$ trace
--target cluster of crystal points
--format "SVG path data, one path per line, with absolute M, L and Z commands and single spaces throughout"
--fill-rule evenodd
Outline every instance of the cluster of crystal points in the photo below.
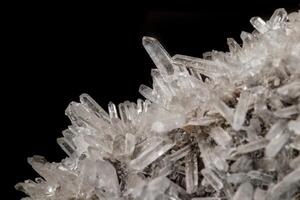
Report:
M 182 55 L 170 56 L 155 38 L 143 37 L 143 45 L 158 69 L 152 69 L 153 84 L 152 88 L 141 85 L 140 92 L 147 100 L 138 99 L 136 104 L 127 101 L 116 106 L 111 102 L 108 106 L 108 113 L 86 94 L 80 95 L 80 103 L 72 102 L 65 111 L 72 123 L 63 133 L 63 137 L 57 139 L 58 143 L 68 156 L 59 163 L 50 163 L 40 156 L 33 156 L 27 160 L 41 177 L 33 181 L 29 180 L 16 184 L 17 189 L 25 192 L 29 196 L 23 200 L 181 200 L 278 200 L 300 199 L 300 34 L 300 11 L 288 15 L 284 9 L 277 9 L 268 22 L 254 16 L 250 21 L 255 29 L 252 33 L 242 32 L 241 37 L 243 43 L 241 47 L 233 38 L 228 38 L 229 53 L 215 51 L 204 53 L 203 58 L 198 58 Z

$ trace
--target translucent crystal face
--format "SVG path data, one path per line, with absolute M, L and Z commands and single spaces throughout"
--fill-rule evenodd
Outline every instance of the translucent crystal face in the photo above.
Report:
M 70 119 L 72 124 L 63 133 L 63 137 L 56 140 L 68 156 L 59 163 L 50 163 L 40 156 L 34 156 L 28 159 L 29 164 L 42 176 L 34 181 L 29 180 L 16 184 L 17 189 L 25 192 L 28 196 L 25 200 L 123 200 L 131 199 L 144 200 L 224 200 L 272 200 L 276 199 L 287 200 L 300 198 L 300 15 L 300 11 L 288 15 L 284 9 L 277 9 L 268 22 L 254 16 L 250 21 L 255 29 L 252 33 L 241 32 L 242 47 L 234 39 L 228 38 L 229 53 L 214 51 L 205 53 L 203 59 L 182 55 L 170 56 L 155 38 L 143 37 L 143 45 L 158 69 L 152 69 L 153 84 L 152 88 L 141 84 L 140 93 L 146 98 L 135 103 L 127 101 L 116 106 L 111 102 L 108 106 L 108 113 L 102 108 L 87 94 L 81 94 L 79 103 L 72 101 L 66 110 L 66 114 Z

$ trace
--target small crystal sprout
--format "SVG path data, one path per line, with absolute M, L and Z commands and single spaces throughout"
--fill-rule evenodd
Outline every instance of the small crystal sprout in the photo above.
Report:
M 277 200 L 300 199 L 300 41 L 300 11 L 288 14 L 284 9 L 277 9 L 268 21 L 254 16 L 250 21 L 255 29 L 252 33 L 241 32 L 243 44 L 239 45 L 234 39 L 228 38 L 229 52 L 214 51 L 205 53 L 202 59 L 183 55 L 170 56 L 156 39 L 149 37 L 143 37 L 143 44 L 157 68 L 152 70 L 153 83 L 152 88 L 141 84 L 140 91 L 146 100 L 138 99 L 136 103 L 127 101 L 118 105 L 109 102 L 108 113 L 87 94 L 81 94 L 79 103 L 72 101 L 66 110 L 66 114 L 70 119 L 72 124 L 63 133 L 63 137 L 56 140 L 68 157 L 57 163 L 47 162 L 43 156 L 34 156 L 28 159 L 29 164 L 42 176 L 34 181 L 28 180 L 17 184 L 16 188 L 27 194 L 26 200 L 187 200 Z

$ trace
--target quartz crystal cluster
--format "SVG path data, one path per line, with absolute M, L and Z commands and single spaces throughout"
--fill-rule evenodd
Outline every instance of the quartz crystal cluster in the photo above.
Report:
M 233 39 L 228 37 L 229 52 L 212 51 L 204 53 L 202 58 L 179 55 L 170 56 L 156 39 L 149 37 L 143 37 L 143 45 L 157 68 L 151 71 L 153 82 L 152 87 L 141 85 L 139 90 L 146 100 L 138 99 L 136 103 L 126 101 L 117 105 L 109 103 L 107 112 L 101 107 L 87 94 L 82 94 L 79 102 L 71 102 L 65 112 L 72 124 L 63 133 L 63 137 L 57 139 L 58 143 L 68 156 L 60 162 L 47 162 L 43 156 L 35 156 L 28 158 L 28 162 L 42 177 L 16 184 L 16 188 L 29 195 L 23 200 L 244 200 L 292 200 L 300 199 L 300 17 L 300 11 L 288 14 L 284 9 L 277 9 L 269 20 L 265 21 L 259 17 L 253 17 L 250 21 L 255 29 L 252 33 L 241 32 L 242 46 Z

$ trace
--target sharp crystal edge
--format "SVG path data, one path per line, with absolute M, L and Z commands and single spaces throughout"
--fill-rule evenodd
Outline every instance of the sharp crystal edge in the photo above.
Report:
M 108 113 L 87 94 L 81 94 L 79 103 L 72 101 L 66 110 L 66 114 L 70 119 L 72 124 L 63 133 L 63 137 L 57 139 L 58 144 L 68 156 L 60 162 L 48 162 L 43 156 L 35 156 L 28 158 L 28 162 L 41 177 L 20 183 L 14 187 L 28 195 L 23 200 L 139 200 L 143 199 L 150 200 L 239 200 L 243 199 L 256 200 L 295 200 L 300 198 L 300 24 L 300 10 L 289 14 L 282 8 L 276 10 L 268 21 L 256 16 L 249 21 L 255 29 L 252 33 L 242 32 L 241 37 L 243 44 L 239 44 L 232 38 L 228 38 L 229 52 L 212 51 L 203 54 L 203 59 L 179 54 L 171 56 L 155 38 L 145 36 L 141 42 L 158 69 L 152 69 L 153 86 L 141 85 L 139 92 L 146 98 L 132 102 L 126 101 L 118 105 L 109 102 Z

